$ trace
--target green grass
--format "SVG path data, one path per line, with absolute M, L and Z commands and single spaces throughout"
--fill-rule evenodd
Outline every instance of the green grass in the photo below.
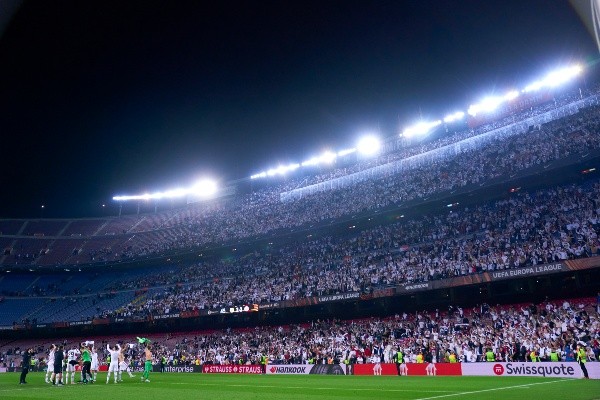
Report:
M 266 376 L 201 374 L 152 373 L 150 383 L 140 382 L 138 373 L 136 378 L 123 377 L 124 383 L 106 384 L 106 373 L 100 373 L 96 384 L 83 385 L 79 384 L 57 387 L 45 384 L 42 373 L 30 373 L 27 378 L 28 385 L 19 385 L 19 373 L 0 373 L 0 400 L 23 399 L 41 400 L 46 399 L 64 400 L 77 398 L 87 400 L 150 399 L 168 399 L 244 400 L 251 399 L 263 400 L 274 399 L 296 400 L 313 399 L 375 399 L 379 400 L 456 399 L 472 400 L 479 399 L 492 400 L 496 399 L 535 400 L 591 400 L 600 399 L 600 380 L 505 377 L 425 377 L 367 376 L 284 376 L 270 375 Z

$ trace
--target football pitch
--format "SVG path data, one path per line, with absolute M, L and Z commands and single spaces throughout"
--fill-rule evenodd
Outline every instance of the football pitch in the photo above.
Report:
M 205 399 L 209 400 L 284 399 L 288 400 L 303 399 L 378 399 L 413 400 L 458 399 L 472 400 L 479 399 L 492 400 L 496 399 L 553 400 L 591 400 L 600 399 L 600 380 L 564 379 L 513 377 L 439 377 L 349 376 L 306 375 L 302 376 L 265 375 L 242 375 L 151 373 L 151 383 L 140 382 L 139 373 L 136 378 L 124 377 L 122 383 L 106 383 L 106 373 L 99 374 L 97 383 L 85 385 L 79 384 L 57 387 L 44 383 L 43 373 L 30 373 L 27 377 L 28 385 L 19 385 L 19 373 L 2 373 L 0 377 L 0 400 L 29 399 L 35 400 L 50 399 L 61 400 L 75 398 L 90 400 L 139 399 Z

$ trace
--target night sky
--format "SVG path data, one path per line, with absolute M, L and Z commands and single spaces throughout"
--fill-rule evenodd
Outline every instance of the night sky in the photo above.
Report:
M 210 176 L 223 181 L 245 177 L 278 164 L 302 161 L 327 149 L 351 147 L 360 135 L 375 131 L 388 138 L 421 116 L 425 119 L 438 119 L 446 113 L 465 108 L 483 96 L 525 85 L 555 67 L 597 58 L 597 45 L 567 1 L 532 0 L 298 1 L 56 1 L 24 1 L 0 32 L 0 163 L 0 217 L 41 217 L 40 205 L 46 205 L 42 217 L 76 217 L 114 214 L 116 209 L 111 197 L 116 194 L 133 194 L 188 185 L 201 176 Z

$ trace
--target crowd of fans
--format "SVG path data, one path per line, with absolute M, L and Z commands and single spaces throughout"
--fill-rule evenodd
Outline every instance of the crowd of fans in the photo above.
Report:
M 316 296 L 353 292 L 369 293 L 378 289 L 485 272 L 520 268 L 559 261 L 600 255 L 600 180 L 590 180 L 583 184 L 562 186 L 531 192 L 518 192 L 503 200 L 402 219 L 397 222 L 360 231 L 352 229 L 325 236 L 255 250 L 232 257 L 206 256 L 203 261 L 187 265 L 147 269 L 141 274 L 110 277 L 104 273 L 102 285 L 90 284 L 87 290 L 90 296 L 146 289 L 143 302 L 139 297 L 117 310 L 97 309 L 97 316 L 139 317 L 193 310 L 218 309 L 222 307 L 257 303 L 261 304 Z M 63 295 L 60 284 L 52 283 L 46 287 L 31 285 L 29 296 Z
M 222 331 L 196 336 L 192 339 L 185 336 L 175 341 L 175 349 L 164 346 L 163 351 L 177 357 L 221 364 L 244 362 L 253 362 L 260 355 L 267 355 L 272 363 L 280 364 L 293 363 L 307 363 L 311 359 L 316 363 L 327 363 L 330 358 L 339 364 L 346 358 L 352 363 L 371 362 L 391 362 L 396 349 L 401 349 L 409 361 L 415 362 L 419 353 L 425 354 L 428 361 L 439 362 L 447 361 L 450 354 L 455 353 L 458 360 L 465 362 L 482 361 L 487 348 L 491 348 L 497 361 L 523 360 L 535 349 L 543 360 L 548 360 L 551 349 L 559 350 L 563 360 L 573 360 L 572 345 L 581 342 L 588 344 L 591 360 L 598 360 L 600 348 L 600 322 L 597 310 L 583 305 L 557 304 L 547 302 L 538 306 L 532 304 L 509 307 L 491 307 L 485 304 L 470 310 L 450 306 L 446 313 L 441 311 L 398 314 L 391 318 L 382 319 L 376 318 L 353 321 L 323 320 L 309 324 L 272 328 L 258 328 L 242 331 Z
M 123 278 L 116 273 L 114 280 L 90 287 L 91 294 L 148 288 L 145 302 L 127 305 L 119 310 L 97 310 L 104 315 L 142 316 L 197 309 L 211 309 L 240 304 L 267 303 L 313 296 L 353 292 L 368 293 L 380 288 L 499 270 L 511 269 L 566 260 L 600 255 L 600 242 L 598 236 L 600 229 L 600 182 L 593 180 L 581 185 L 571 185 L 530 192 L 514 193 L 510 198 L 486 204 L 402 219 L 398 222 L 361 231 L 350 229 L 346 232 L 254 251 L 225 259 L 208 256 L 201 262 L 169 268 L 149 269 L 145 275 L 136 274 L 130 278 Z M 61 294 L 61 284 L 52 283 L 45 287 L 35 285 L 29 294 L 35 296 Z
M 307 324 L 174 334 L 151 336 L 156 364 L 163 358 L 169 364 L 258 364 L 263 355 L 273 364 L 341 363 L 393 362 L 393 356 L 399 348 L 404 354 L 406 362 L 415 362 L 420 353 L 426 362 L 449 362 L 453 353 L 459 363 L 484 361 L 487 350 L 493 351 L 495 361 L 531 361 L 532 351 L 542 361 L 549 361 L 551 352 L 555 351 L 561 361 L 574 361 L 575 345 L 585 345 L 589 361 L 597 361 L 600 356 L 600 318 L 598 307 L 591 298 L 573 301 L 547 301 L 540 304 L 521 304 L 506 306 L 484 304 L 471 309 L 449 306 L 447 310 L 436 310 L 397 314 L 387 318 L 373 318 L 347 321 L 335 320 L 317 320 Z M 0 348 L 0 364 L 17 366 L 21 349 L 32 347 L 28 342 L 21 345 L 17 342 Z M 107 338 L 96 341 L 100 362 L 107 358 L 105 341 L 113 343 L 120 339 L 125 347 L 133 338 Z M 42 365 L 46 355 L 45 345 L 36 345 L 36 357 Z M 138 360 L 134 350 L 128 350 L 131 360 Z M 68 347 L 66 339 L 63 344 Z
M 124 290 L 142 287 L 165 286 L 150 291 L 144 302 L 128 305 L 119 311 L 119 315 L 129 316 L 167 313 L 198 309 L 211 309 L 242 304 L 265 303 L 322 295 L 357 291 L 367 293 L 379 288 L 493 271 L 511 269 L 599 255 L 600 209 L 600 182 L 594 181 L 586 184 L 565 186 L 528 193 L 517 193 L 509 199 L 435 215 L 427 215 L 363 231 L 325 237 L 269 250 L 257 251 L 230 259 L 211 259 L 178 270 L 113 284 L 110 290 Z M 105 315 L 114 315 L 108 309 Z

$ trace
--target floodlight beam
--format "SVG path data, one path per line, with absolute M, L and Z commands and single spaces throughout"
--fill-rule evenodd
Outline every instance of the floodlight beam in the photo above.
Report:
M 381 147 L 381 144 L 379 138 L 373 135 L 369 135 L 360 139 L 358 143 L 356 148 L 361 154 L 369 156 L 378 153 Z

